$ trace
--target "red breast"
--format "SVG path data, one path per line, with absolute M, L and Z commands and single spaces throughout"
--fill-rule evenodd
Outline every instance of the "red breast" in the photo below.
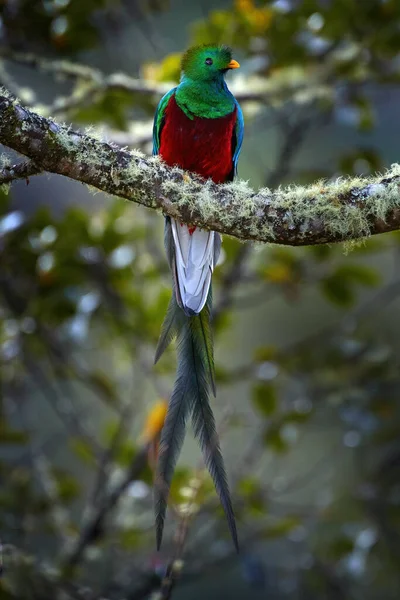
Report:
M 159 152 L 165 162 L 171 166 L 177 165 L 186 170 L 194 172 L 205 178 L 210 178 L 216 183 L 222 183 L 228 180 L 233 168 L 232 157 L 232 140 L 236 119 L 236 109 L 231 113 L 223 117 L 212 119 L 197 117 L 190 119 L 178 106 L 174 96 L 172 96 L 165 110 L 165 123 L 162 129 Z

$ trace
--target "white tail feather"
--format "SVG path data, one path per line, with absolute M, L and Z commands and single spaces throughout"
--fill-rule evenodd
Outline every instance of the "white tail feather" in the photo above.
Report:
M 211 277 L 219 252 L 219 233 L 203 230 L 196 228 L 190 235 L 188 226 L 171 219 L 171 224 L 176 256 L 176 273 L 180 296 L 184 310 L 189 312 L 199 314 L 206 302 L 211 281 Z

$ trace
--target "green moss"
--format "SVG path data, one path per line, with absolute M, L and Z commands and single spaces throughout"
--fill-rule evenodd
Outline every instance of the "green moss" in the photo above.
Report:
M 367 178 L 340 178 L 333 182 L 318 181 L 308 187 L 293 185 L 272 191 L 266 188 L 255 192 L 244 180 L 217 186 L 210 181 L 203 182 L 189 175 L 185 175 L 177 168 L 169 169 L 158 156 L 148 157 L 136 150 L 124 152 L 104 141 L 87 136 L 94 133 L 88 129 L 85 134 L 76 133 L 64 125 L 47 120 L 46 146 L 58 158 L 63 158 L 71 164 L 72 177 L 79 179 L 79 166 L 85 166 L 85 181 L 111 193 L 120 193 L 129 199 L 154 208 L 161 205 L 173 216 L 175 207 L 178 219 L 183 209 L 193 210 L 196 223 L 221 230 L 232 230 L 235 236 L 244 239 L 249 238 L 266 242 L 279 241 L 279 236 L 286 231 L 289 235 L 283 236 L 290 243 L 290 230 L 294 232 L 293 238 L 296 243 L 306 243 L 311 235 L 314 240 L 320 231 L 320 242 L 336 239 L 347 240 L 358 240 L 370 234 L 371 222 L 378 220 L 385 221 L 392 210 L 400 207 L 399 181 L 400 177 L 400 165 L 394 164 L 384 175 Z M 34 116 L 13 100 L 9 107 L 18 123 L 16 134 L 27 143 L 30 131 L 36 128 Z M 5 166 L 0 157 L 0 169 Z
M 6 154 L 2 153 L 1 155 L 0 153 L 0 170 L 4 170 L 3 169 L 11 166 L 11 162 L 9 158 Z
M 392 210 L 400 206 L 400 196 L 396 179 L 389 183 L 382 183 L 382 177 L 378 176 L 369 179 L 358 178 L 340 178 L 333 182 L 319 181 L 308 187 L 294 185 L 276 190 L 262 189 L 256 192 L 250 188 L 246 182 L 240 181 L 222 185 L 220 195 L 216 186 L 209 181 L 203 184 L 190 180 L 184 183 L 170 179 L 161 184 L 162 193 L 179 208 L 186 207 L 196 210 L 204 221 L 211 227 L 213 223 L 217 223 L 224 229 L 235 228 L 235 234 L 242 235 L 238 224 L 243 223 L 243 237 L 252 237 L 268 241 L 275 241 L 277 229 L 296 230 L 296 239 L 303 237 L 305 242 L 309 236 L 317 230 L 321 230 L 321 239 L 332 237 L 356 240 L 369 235 L 371 218 L 384 221 Z M 400 165 L 394 165 L 385 175 L 386 180 L 400 177 Z
M 4 87 L 0 86 L 0 95 L 8 99 L 12 102 L 13 102 L 17 99 Z

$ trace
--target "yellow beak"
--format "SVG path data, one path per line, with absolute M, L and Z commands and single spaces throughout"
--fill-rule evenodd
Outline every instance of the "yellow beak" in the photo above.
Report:
M 227 66 L 228 69 L 235 69 L 240 67 L 240 64 L 235 60 L 233 58 Z

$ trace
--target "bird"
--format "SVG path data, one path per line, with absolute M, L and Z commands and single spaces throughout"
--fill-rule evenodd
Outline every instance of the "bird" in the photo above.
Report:
M 156 538 L 157 550 L 161 546 L 170 487 L 175 467 L 183 444 L 187 419 L 191 417 L 194 434 L 201 448 L 205 462 L 224 510 L 234 546 L 239 551 L 236 522 L 213 413 L 210 403 L 210 391 L 216 396 L 212 331 L 211 327 L 212 293 L 211 277 L 221 250 L 221 237 L 219 233 L 202 229 L 197 226 L 184 224 L 171 217 L 165 216 L 164 243 L 172 278 L 172 295 L 162 327 L 155 355 L 155 364 L 173 339 L 177 337 L 177 373 L 161 434 L 155 478 L 154 495 Z M 155 113 L 153 131 L 153 155 L 159 155 L 168 166 L 177 166 L 217 185 L 232 181 L 235 177 L 243 139 L 244 123 L 243 114 L 238 102 L 228 88 L 225 79 L 226 72 L 241 67 L 232 57 L 232 51 L 227 45 L 206 45 L 190 47 L 182 56 L 180 83 L 161 98 Z

